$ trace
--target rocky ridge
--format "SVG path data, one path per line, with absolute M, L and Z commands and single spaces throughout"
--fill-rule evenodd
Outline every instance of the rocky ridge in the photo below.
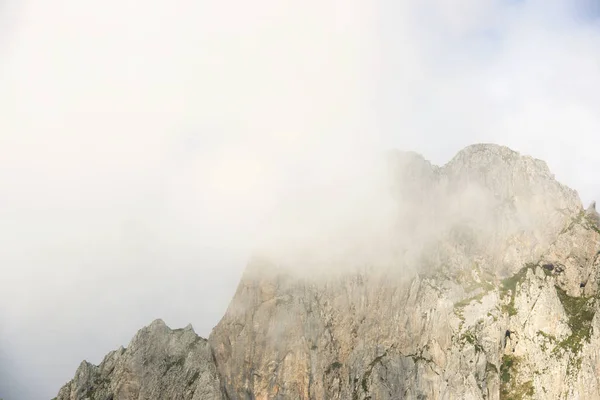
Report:
M 219 378 L 208 341 L 196 335 L 191 326 L 182 329 L 170 330 L 162 320 L 156 320 L 137 333 L 127 348 L 121 348 L 108 354 L 98 367 L 83 360 L 78 369 L 74 378 L 61 389 L 56 399 L 61 400 L 81 400 L 161 399 L 201 400 L 222 399 Z
M 329 277 L 304 274 L 269 257 L 255 257 L 250 263 L 227 311 L 206 342 L 190 330 L 172 331 L 158 321 L 138 333 L 128 348 L 109 354 L 98 368 L 83 362 L 73 380 L 60 390 L 58 399 L 333 399 L 600 399 L 600 327 L 598 282 L 600 278 L 600 230 L 594 205 L 584 211 L 576 192 L 556 182 L 545 163 L 493 144 L 468 146 L 443 167 L 434 166 L 415 153 L 390 153 L 391 191 L 398 204 L 396 229 L 390 233 L 396 256 L 383 262 L 347 269 Z

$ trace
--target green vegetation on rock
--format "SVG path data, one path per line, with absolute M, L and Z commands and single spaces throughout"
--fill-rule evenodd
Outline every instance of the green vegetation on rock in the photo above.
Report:
M 581 361 L 581 351 L 585 342 L 589 342 L 592 328 L 592 321 L 595 314 L 594 299 L 587 297 L 573 297 L 568 295 L 564 290 L 557 286 L 556 291 L 568 318 L 568 324 L 571 330 L 571 335 L 559 342 L 557 346 L 554 350 L 554 354 L 558 355 L 565 351 L 569 351 L 572 355 L 569 368 L 579 368 Z
M 556 344 L 557 340 L 557 339 L 554 335 L 548 334 L 547 333 L 540 330 L 538 332 L 537 330 L 537 335 L 543 338 L 544 339 L 541 344 L 540 348 L 544 351 L 546 351 L 548 347 L 548 344 L 552 344 L 552 345 Z
M 504 355 L 502 359 L 502 364 L 500 369 L 501 375 L 501 383 L 507 384 L 511 381 L 512 377 L 511 373 L 518 363 L 518 358 L 514 356 L 510 355 Z
M 536 267 L 536 264 L 528 263 L 520 270 L 514 275 L 501 281 L 500 293 L 503 298 L 510 295 L 510 299 L 508 303 L 502 306 L 502 311 L 507 313 L 510 316 L 516 315 L 517 313 L 514 303 L 516 292 L 517 285 L 523 281 L 525 277 L 528 270 Z
M 586 229 L 595 231 L 600 234 L 600 229 L 597 223 L 594 219 L 593 216 L 582 210 L 578 215 L 574 217 L 572 221 L 559 233 L 563 234 L 573 229 L 575 225 L 579 224 Z
M 326 369 L 325 374 L 330 374 L 332 371 L 340 369 L 342 366 L 341 362 L 335 361 Z
M 476 352 L 484 352 L 483 348 L 479 342 L 473 331 L 469 330 L 463 334 L 460 338 L 460 340 L 464 343 L 468 343 L 474 346 Z
M 520 358 L 512 355 L 504 355 L 502 359 L 502 364 L 500 370 L 501 385 L 500 390 L 500 400 L 521 400 L 533 396 L 534 392 L 533 382 L 530 381 L 520 384 L 516 381 L 517 369 L 520 363 Z

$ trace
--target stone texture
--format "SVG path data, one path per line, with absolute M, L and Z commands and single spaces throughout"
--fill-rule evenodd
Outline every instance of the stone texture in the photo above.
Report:
M 126 349 L 121 348 L 108 354 L 98 367 L 85 361 L 81 363 L 73 380 L 65 385 L 58 394 L 56 400 L 145 400 L 165 399 L 190 400 L 218 400 L 223 399 L 218 376 L 209 345 L 206 340 L 196 335 L 191 326 L 176 330 L 169 329 L 162 320 L 156 320 L 150 325 L 140 330 Z
M 447 165 L 436 167 L 416 153 L 393 152 L 389 156 L 389 171 L 392 178 L 391 193 L 397 205 L 391 230 L 386 232 L 386 245 L 376 249 L 392 252 L 363 265 L 344 266 L 325 264 L 309 269 L 268 254 L 252 258 L 225 315 L 206 342 L 189 331 L 171 331 L 158 322 L 141 331 L 127 349 L 109 354 L 99 368 L 83 362 L 74 379 L 62 389 L 58 399 L 102 399 L 112 394 L 115 399 L 331 399 L 348 400 L 409 399 L 600 399 L 600 317 L 598 313 L 598 282 L 600 278 L 600 220 L 594 204 L 584 211 L 576 192 L 558 183 L 543 162 L 517 153 L 503 146 L 475 145 L 462 150 Z
M 598 234 L 582 207 L 576 192 L 558 183 L 543 162 L 495 145 L 474 145 L 463 150 L 443 167 L 434 166 L 415 153 L 390 153 L 390 170 L 394 179 L 393 193 L 399 205 L 396 245 L 402 250 L 394 265 L 372 265 L 362 268 L 349 268 L 329 279 L 299 274 L 296 266 L 293 274 L 277 260 L 256 259 L 251 262 L 227 312 L 210 337 L 223 385 L 230 399 L 487 399 L 531 397 L 548 398 L 576 395 L 576 383 L 560 383 L 569 373 L 578 378 L 587 364 L 583 360 L 578 373 L 570 366 L 573 331 L 561 302 L 596 293 Z M 553 373 L 542 372 L 547 365 L 553 365 Z M 562 265 L 549 271 L 547 264 Z

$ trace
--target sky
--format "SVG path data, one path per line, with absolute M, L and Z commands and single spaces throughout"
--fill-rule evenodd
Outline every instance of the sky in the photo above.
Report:
M 97 364 L 107 352 L 127 343 L 138 329 L 159 317 L 175 328 L 191 324 L 205 338 L 223 314 L 253 249 L 281 234 L 272 221 L 285 210 L 309 203 L 306 234 L 317 228 L 325 215 L 334 225 L 342 194 L 352 199 L 352 193 L 337 190 L 327 203 L 314 196 L 360 177 L 384 151 L 395 148 L 417 151 L 437 164 L 444 164 L 460 149 L 472 143 L 494 142 L 546 161 L 557 179 L 578 191 L 585 205 L 600 196 L 595 170 L 600 170 L 600 31 L 600 4 L 592 0 L 382 0 L 226 1 L 106 0 L 101 2 L 21 0 L 0 1 L 0 349 L 0 395 L 4 400 L 53 398 L 84 358 Z M 353 202 L 344 203 L 351 213 Z

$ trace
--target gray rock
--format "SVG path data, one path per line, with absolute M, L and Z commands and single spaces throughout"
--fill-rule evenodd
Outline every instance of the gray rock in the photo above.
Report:
M 394 152 L 389 157 L 399 218 L 396 245 L 403 250 L 394 265 L 350 268 L 327 279 L 310 273 L 303 276 L 296 267 L 289 270 L 277 260 L 253 259 L 226 314 L 209 337 L 223 384 L 230 399 L 498 399 L 509 395 L 553 399 L 576 393 L 576 383 L 560 383 L 559 375 L 564 378 L 573 356 L 553 356 L 579 340 L 563 302 L 576 302 L 585 291 L 579 287 L 582 280 L 589 282 L 589 296 L 597 290 L 594 252 L 598 250 L 598 233 L 588 225 L 577 193 L 557 182 L 544 163 L 497 145 L 474 145 L 463 150 L 443 167 L 434 166 L 415 153 Z M 562 267 L 562 272 L 542 268 L 542 259 Z M 553 362 L 556 376 L 541 371 Z
M 159 321 L 140 331 L 129 347 L 109 354 L 99 367 L 83 362 L 73 381 L 60 390 L 59 399 L 183 399 L 418 399 L 600 399 L 600 317 L 598 311 L 600 268 L 600 219 L 593 206 L 584 211 L 577 193 L 557 182 L 545 163 L 496 145 L 472 145 L 461 151 L 446 166 L 434 166 L 416 153 L 392 152 L 389 156 L 392 195 L 396 205 L 394 229 L 386 232 L 390 255 L 326 272 L 332 265 L 326 263 L 305 269 L 273 254 L 252 258 L 225 315 L 205 342 L 188 329 L 172 331 Z
M 190 325 L 183 329 L 172 330 L 161 320 L 157 320 L 138 332 L 126 349 L 121 348 L 108 354 L 98 367 L 85 361 L 78 368 L 74 378 L 60 390 L 57 400 L 143 400 L 166 399 L 197 400 L 212 400 L 223 399 L 218 376 L 209 345 L 206 339 L 197 336 Z

